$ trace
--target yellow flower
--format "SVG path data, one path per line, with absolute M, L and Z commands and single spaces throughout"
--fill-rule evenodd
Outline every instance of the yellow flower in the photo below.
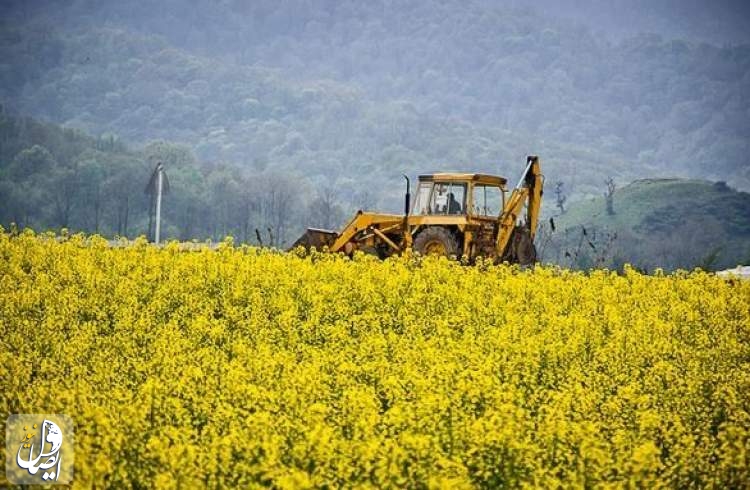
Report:
M 382 262 L 361 254 L 353 259 L 318 252 L 289 254 L 223 242 L 216 250 L 197 243 L 152 247 L 143 240 L 111 249 L 100 237 L 0 233 L 0 384 L 5 412 L 69 414 L 75 422 L 75 483 L 85 488 L 105 481 L 112 487 L 337 487 L 703 487 L 738 488 L 750 481 L 747 461 L 749 433 L 750 283 L 727 282 L 704 272 L 644 275 L 635 270 L 576 272 L 547 266 L 528 270 L 482 262 L 472 267 L 437 258 L 395 257 Z

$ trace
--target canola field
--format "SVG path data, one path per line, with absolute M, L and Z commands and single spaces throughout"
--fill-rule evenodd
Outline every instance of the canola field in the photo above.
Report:
M 750 482 L 750 282 L 726 281 L 704 272 L 644 275 L 635 271 L 579 273 L 544 266 L 529 270 L 485 264 L 465 266 L 444 259 L 398 258 L 381 262 L 363 255 L 352 260 L 332 255 L 283 253 L 225 243 L 215 250 L 169 244 L 160 249 L 142 242 L 113 248 L 102 238 L 75 236 L 64 239 L 24 232 L 16 236 L 0 232 L 0 438 L 9 413 L 65 413 L 76 422 L 74 486 L 189 488 L 209 487 L 532 488 L 578 487 L 599 488 L 746 488 Z

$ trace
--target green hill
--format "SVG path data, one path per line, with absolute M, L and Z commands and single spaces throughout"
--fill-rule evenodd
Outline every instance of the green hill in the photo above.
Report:
M 750 193 L 734 191 L 723 182 L 679 179 L 646 179 L 636 181 L 614 192 L 612 206 L 615 214 L 608 213 L 605 196 L 572 203 L 566 211 L 554 217 L 556 230 L 551 233 L 548 227 L 544 227 L 540 241 L 544 259 L 583 268 L 597 266 L 620 267 L 626 262 L 648 270 L 658 267 L 668 269 L 702 267 L 708 269 L 729 267 L 750 261 Z
M 747 124 L 750 45 L 712 45 L 689 38 L 673 39 L 659 26 L 658 34 L 628 35 L 616 42 L 557 14 L 556 2 L 517 5 L 512 1 L 342 2 L 272 1 L 195 3 L 186 8 L 183 0 L 100 2 L 80 0 L 68 2 L 4 2 L 0 7 L 0 102 L 16 111 L 93 134 L 112 133 L 137 146 L 159 138 L 189 146 L 200 161 L 233 163 L 256 172 L 267 168 L 283 174 L 298 170 L 320 187 L 335 186 L 343 200 L 352 200 L 359 189 L 377 189 L 378 208 L 397 210 L 402 191 L 400 175 L 443 170 L 498 172 L 512 177 L 527 153 L 541 154 L 549 181 L 564 179 L 570 191 L 583 195 L 594 193 L 602 179 L 611 176 L 621 183 L 644 177 L 674 176 L 727 181 L 737 188 L 750 189 L 750 128 Z

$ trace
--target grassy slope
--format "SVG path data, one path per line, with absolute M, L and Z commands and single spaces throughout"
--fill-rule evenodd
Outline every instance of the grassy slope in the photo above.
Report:
M 646 260 L 653 249 L 662 248 L 688 248 L 697 260 L 694 264 L 682 263 L 674 265 L 685 267 L 700 265 L 699 261 L 718 251 L 718 256 L 711 266 L 716 267 L 746 262 L 750 259 L 750 194 L 736 191 L 721 184 L 700 180 L 670 179 L 646 179 L 636 181 L 615 192 L 614 201 L 615 215 L 607 215 L 604 196 L 572 203 L 566 213 L 555 217 L 558 230 L 570 232 L 583 226 L 588 228 L 617 232 L 620 242 L 627 242 L 627 247 L 623 250 L 624 260 L 635 262 Z

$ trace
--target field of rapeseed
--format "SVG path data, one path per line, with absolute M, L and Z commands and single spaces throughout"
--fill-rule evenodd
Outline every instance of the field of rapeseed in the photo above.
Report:
M 325 255 L 304 256 L 225 244 L 216 249 L 183 250 L 175 243 L 159 249 L 142 242 L 115 249 L 102 239 L 76 236 L 60 241 L 49 235 L 0 233 L 0 420 L 12 413 L 66 413 L 76 422 L 74 485 L 193 487 L 249 486 L 490 487 L 744 487 L 750 480 L 750 283 L 728 282 L 702 272 L 647 276 L 634 271 L 581 273 L 541 267 L 529 271 L 481 264 L 467 268 L 443 259 L 348 259 Z

